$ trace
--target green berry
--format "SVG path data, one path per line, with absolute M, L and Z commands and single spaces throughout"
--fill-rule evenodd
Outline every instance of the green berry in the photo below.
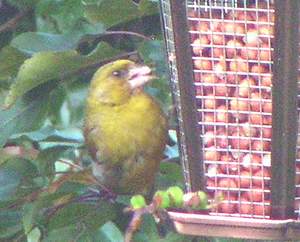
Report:
M 207 195 L 206 193 L 202 191 L 198 191 L 197 194 L 199 198 L 199 209 L 207 209 L 208 205 L 208 200 Z
M 131 197 L 130 202 L 131 205 L 133 209 L 139 209 L 145 207 L 146 207 L 146 203 L 145 198 L 141 195 L 135 195 Z
M 171 206 L 174 207 L 182 207 L 183 205 L 183 196 L 184 194 L 181 188 L 177 186 L 173 186 L 168 188 L 167 193 L 168 193 L 171 200 Z
M 184 207 L 189 208 L 196 210 L 201 210 L 208 209 L 208 202 L 207 195 L 206 193 L 202 191 L 197 191 L 199 192 L 191 192 L 184 194 L 183 199 L 184 205 L 183 203 Z
M 169 195 L 166 191 L 164 191 L 160 190 L 156 192 L 153 198 L 153 199 L 156 204 L 158 208 L 166 208 L 170 207 L 170 203 L 171 203 Z

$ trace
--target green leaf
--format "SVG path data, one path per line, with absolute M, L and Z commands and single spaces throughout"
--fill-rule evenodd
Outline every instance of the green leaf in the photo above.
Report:
M 142 224 L 140 229 L 139 232 L 134 235 L 134 237 L 133 241 L 136 242 L 141 242 L 158 241 L 160 240 L 160 236 L 159 236 L 155 221 L 152 215 L 144 215 L 142 218 Z
M 110 222 L 105 223 L 97 232 L 95 237 L 96 241 L 107 242 L 122 242 L 124 241 L 124 237 L 119 229 L 113 222 L 109 221 Z
M 22 230 L 21 215 L 21 211 L 17 211 L 8 210 L 4 211 L 0 211 L 0 238 L 4 239 L 12 236 L 18 232 Z
M 166 236 L 165 238 L 161 239 L 161 242 L 193 242 L 194 240 L 191 236 L 183 235 L 177 233 L 171 232 L 169 232 Z M 204 242 L 203 240 L 202 242 Z
M 48 31 L 50 29 L 49 26 L 53 25 L 56 31 L 62 33 L 71 32 L 79 30 L 81 31 L 81 27 L 80 25 L 84 20 L 84 15 L 83 6 L 80 0 L 44 0 L 39 2 L 36 8 L 36 13 L 38 20 L 38 25 L 37 23 L 38 30 L 42 29 Z
M 95 23 L 102 22 L 107 28 L 112 26 L 138 18 L 139 16 L 138 6 L 134 2 L 130 0 L 84 0 L 83 3 L 84 5 L 85 15 L 90 22 Z
M 66 35 L 53 34 L 34 32 L 26 32 L 19 35 L 12 40 L 11 44 L 14 48 L 18 49 L 23 52 L 28 54 L 32 54 L 43 51 L 63 51 L 70 50 L 76 48 L 76 45 L 80 38 L 77 34 L 64 34 Z
M 12 5 L 22 9 L 32 8 L 39 0 L 21 0 L 23 1 L 17 0 L 8 0 L 8 2 Z
M 55 163 L 63 154 L 67 149 L 69 147 L 56 146 L 56 147 L 44 149 L 45 150 L 41 150 L 35 162 L 37 168 L 42 176 L 48 177 L 52 177 L 54 176 L 55 168 Z
M 77 71 L 81 69 L 99 62 L 101 59 L 113 56 L 120 51 L 114 49 L 106 43 L 102 42 L 98 46 L 91 54 L 87 56 L 83 56 L 79 55 L 76 51 L 54 52 L 41 52 L 33 55 L 33 58 L 27 59 L 21 67 L 16 78 L 15 82 L 11 85 L 10 90 L 5 100 L 5 107 L 10 107 L 16 100 L 16 99 L 32 89 L 50 80 L 57 79 L 64 79 L 68 77 L 76 74 L 78 75 Z
M 194 240 L 190 237 L 185 235 L 181 235 L 170 231 L 163 237 L 160 236 L 158 232 L 157 226 L 154 219 L 151 215 L 144 215 L 143 218 L 141 227 L 138 232 L 134 235 L 133 241 L 136 242 L 147 242 L 151 241 L 162 242 L 191 242 Z
M 78 85 L 74 85 L 74 82 L 73 85 L 68 87 L 67 90 L 67 95 L 66 99 L 67 103 L 67 107 L 65 108 L 68 108 L 70 117 L 69 121 L 68 126 L 73 125 L 74 125 L 82 127 L 84 118 L 86 101 L 86 98 L 88 94 L 88 87 L 87 83 L 75 83 Z M 62 112 L 62 116 L 64 113 L 66 112 Z
M 11 45 L 16 48 L 23 52 L 28 54 L 32 54 L 43 51 L 56 51 L 60 52 L 63 51 L 72 50 L 76 48 L 78 43 L 82 37 L 88 34 L 99 34 L 104 32 L 105 30 L 102 25 L 98 23 L 93 25 L 91 24 L 84 24 L 81 31 L 75 30 L 69 33 L 63 34 L 53 34 L 38 32 L 30 32 L 22 33 L 12 40 Z
M 60 210 L 50 219 L 49 226 L 49 230 L 58 229 L 73 224 L 84 223 L 86 227 L 90 230 L 95 231 L 101 226 L 108 221 L 114 219 L 116 215 L 112 205 L 107 202 L 101 201 L 102 202 L 96 205 L 80 203 L 76 204 L 75 203 L 67 205 L 67 206 Z
M 23 219 L 22 217 L 23 226 L 25 234 L 29 234 L 35 225 L 36 220 L 35 217 L 36 217 L 38 212 L 39 212 L 38 207 L 38 202 L 34 202 L 36 203 L 29 204 L 25 204 L 23 207 Z
M 138 49 L 139 53 L 146 63 L 155 63 L 156 65 L 156 71 L 160 74 L 167 74 L 166 64 L 165 60 L 164 47 L 163 41 L 159 40 L 152 40 L 148 41 L 145 41 L 141 43 Z
M 0 201 L 3 201 L 8 200 L 13 196 L 17 189 L 20 183 L 20 178 L 19 174 L 15 171 L 11 169 L 0 169 Z
M 183 187 L 184 181 L 182 171 L 182 167 L 176 163 L 172 162 L 163 162 L 161 163 L 160 164 L 160 169 L 156 177 L 155 184 L 156 182 L 156 187 L 160 189 L 166 189 L 170 186 L 178 186 Z
M 118 195 L 116 199 L 116 203 L 117 202 L 123 205 L 127 206 L 131 205 L 130 204 L 131 195 Z
M 153 3 L 148 0 L 142 0 L 138 3 L 130 0 L 83 0 L 85 15 L 87 19 L 93 23 L 102 22 L 107 28 L 123 23 L 128 22 L 137 18 L 150 15 L 157 14 L 158 12 L 157 4 Z
M 37 227 L 35 228 L 27 234 L 27 242 L 40 242 L 40 240 L 42 236 L 41 232 Z
M 58 130 L 51 126 L 46 126 L 41 129 L 36 131 L 35 131 L 23 133 L 19 133 L 15 135 L 12 136 L 13 139 L 25 136 L 26 137 L 33 141 L 41 141 L 45 140 L 58 141 L 68 141 L 70 140 L 75 141 L 79 143 L 83 143 L 84 141 L 82 130 L 78 128 L 69 128 Z
M 78 234 L 82 233 L 83 228 L 75 225 L 71 225 L 71 226 L 50 230 L 46 237 L 41 241 L 44 242 L 58 242 L 75 241 L 75 240 L 78 236 Z
M 172 100 L 168 82 L 168 74 L 165 56 L 164 53 L 165 53 L 164 46 L 162 41 L 154 40 L 149 41 L 145 41 L 140 44 L 138 48 L 139 55 L 140 55 L 146 64 L 154 66 L 154 71 L 159 78 L 151 83 L 152 88 L 156 89 L 156 92 L 151 92 L 162 102 L 163 108 L 167 111 L 171 104 Z
M 158 7 L 157 3 L 152 2 L 148 0 L 141 0 L 139 4 L 139 9 L 142 15 L 146 15 L 144 16 L 157 14 L 159 13 L 158 11 Z
M 20 158 L 14 158 L 5 162 L 2 166 L 4 168 L 9 169 L 15 172 L 22 178 L 22 186 L 24 182 L 24 181 L 28 181 L 31 180 L 39 175 L 36 167 L 31 161 Z
M 11 78 L 15 77 L 21 64 L 24 62 L 27 57 L 22 53 L 16 49 L 10 46 L 5 46 L 7 47 L 2 48 L 0 52 L 0 80 L 10 79 Z
M 0 148 L 5 144 L 7 139 L 13 134 L 20 132 L 24 132 L 38 128 L 41 124 L 44 119 L 47 110 L 46 106 L 47 98 L 44 97 L 44 99 L 38 98 L 34 100 L 30 101 L 26 101 L 25 99 L 18 100 L 18 102 L 10 109 L 4 111 L 0 110 L 0 134 L 1 132 L 0 141 Z

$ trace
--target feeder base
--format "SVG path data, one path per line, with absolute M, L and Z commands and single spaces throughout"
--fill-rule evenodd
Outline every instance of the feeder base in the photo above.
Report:
M 253 239 L 276 240 L 300 240 L 300 221 L 290 219 L 286 220 L 277 220 L 261 219 L 243 218 L 219 216 L 211 215 L 193 214 L 178 212 L 168 212 L 169 215 L 178 233 L 199 236 L 227 237 L 234 238 Z

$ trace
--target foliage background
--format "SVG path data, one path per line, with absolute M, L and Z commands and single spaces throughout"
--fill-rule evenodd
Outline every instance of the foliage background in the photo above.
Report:
M 120 58 L 129 58 L 142 61 L 154 68 L 158 77 L 147 90 L 159 100 L 167 113 L 171 108 L 171 99 L 168 87 L 168 83 L 157 3 L 155 0 L 143 0 L 139 1 L 125 0 L 4 0 L 0 2 L 0 74 L 0 151 L 0 241 L 63 241 L 111 241 L 116 242 L 124 240 L 124 233 L 131 215 L 123 213 L 123 209 L 128 203 L 129 197 L 119 196 L 116 203 L 105 202 L 98 193 L 88 168 L 91 161 L 86 151 L 82 131 L 85 101 L 90 79 L 95 70 L 108 61 Z M 170 142 L 166 149 L 166 160 L 162 163 L 156 180 L 157 188 L 164 188 L 170 185 L 183 185 L 180 165 L 174 161 L 178 155 L 174 130 L 170 132 Z M 157 226 L 153 218 L 148 216 L 133 240 L 138 241 L 189 241 L 188 237 L 179 236 L 165 226 Z
M 124 240 L 124 232 L 131 216 L 124 213 L 123 208 L 128 205 L 129 197 L 119 196 L 116 203 L 104 201 L 98 193 L 88 168 L 91 160 L 87 153 L 81 129 L 83 124 L 85 100 L 90 78 L 97 68 L 108 61 L 120 58 L 129 58 L 142 61 L 154 68 L 158 78 L 146 89 L 160 101 L 165 111 L 169 113 L 170 127 L 174 126 L 170 93 L 168 87 L 168 78 L 161 31 L 157 0 L 4 0 L 0 1 L 0 103 L 1 107 L 0 118 L 0 241 L 56 242 L 77 241 L 91 241 L 116 242 Z M 170 141 L 166 148 L 165 159 L 161 164 L 156 180 L 156 189 L 163 189 L 171 185 L 183 186 L 183 179 L 179 162 L 175 131 L 170 129 Z M 137 242 L 160 241 L 172 242 L 179 241 L 204 241 L 204 238 L 193 238 L 176 234 L 167 222 L 158 226 L 151 216 L 144 218 L 141 228 L 134 238 Z

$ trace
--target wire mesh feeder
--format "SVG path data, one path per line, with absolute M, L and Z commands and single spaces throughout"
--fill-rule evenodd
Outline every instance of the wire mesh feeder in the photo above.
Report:
M 300 134 L 297 123 L 300 107 L 299 102 L 297 110 L 298 84 L 299 13 L 300 4 L 298 0 L 277 1 L 267 0 L 230 0 L 160 0 L 161 13 L 170 70 L 172 92 L 178 115 L 180 148 L 184 174 L 188 191 L 205 189 L 212 200 L 221 195 L 225 199 L 207 215 L 173 212 L 169 212 L 178 231 L 187 234 L 263 239 L 300 239 Z

